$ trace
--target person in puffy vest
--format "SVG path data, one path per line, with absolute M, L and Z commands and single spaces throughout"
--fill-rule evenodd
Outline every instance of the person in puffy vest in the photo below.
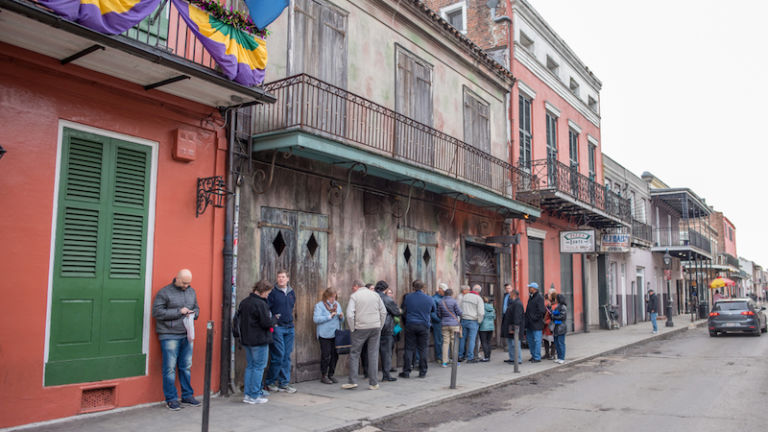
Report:
M 242 300 L 238 308 L 240 342 L 246 354 L 246 366 L 244 378 L 244 403 L 253 404 L 262 404 L 268 401 L 264 396 L 261 384 L 269 353 L 269 344 L 273 342 L 273 329 L 275 320 L 269 309 L 267 298 L 272 289 L 272 285 L 267 280 L 261 280 L 255 284 L 250 295 Z

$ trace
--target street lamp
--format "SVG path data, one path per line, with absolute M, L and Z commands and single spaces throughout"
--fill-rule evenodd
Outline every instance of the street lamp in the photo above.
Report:
M 674 324 L 672 320 L 672 305 L 670 285 L 671 275 L 671 270 L 672 258 L 669 253 L 668 248 L 663 257 L 665 268 L 665 278 L 667 282 L 667 293 L 666 312 L 665 312 L 667 320 L 666 321 L 666 327 L 672 327 Z

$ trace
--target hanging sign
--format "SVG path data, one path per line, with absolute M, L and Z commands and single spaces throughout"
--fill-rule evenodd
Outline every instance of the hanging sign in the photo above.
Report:
M 575 231 L 560 231 L 560 253 L 592 253 L 596 252 L 595 245 L 595 230 L 579 230 Z
M 630 251 L 630 234 L 626 233 L 603 233 L 601 240 L 601 252 L 618 252 L 622 253 Z

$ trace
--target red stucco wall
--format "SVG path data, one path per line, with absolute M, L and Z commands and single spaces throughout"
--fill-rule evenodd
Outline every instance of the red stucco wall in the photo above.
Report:
M 95 383 L 43 387 L 44 352 L 47 316 L 49 270 L 59 121 L 64 120 L 158 142 L 156 204 L 154 229 L 153 258 L 147 269 L 152 271 L 152 296 L 185 266 L 191 269 L 201 311 L 196 327 L 197 338 L 194 350 L 192 383 L 196 394 L 202 394 L 206 322 L 213 319 L 219 329 L 222 292 L 222 261 L 224 209 L 209 209 L 201 218 L 195 218 L 196 179 L 225 173 L 226 141 L 222 121 L 216 110 L 190 102 L 95 73 L 74 65 L 61 66 L 58 61 L 0 43 L 0 122 L 3 126 L 2 146 L 8 151 L 0 162 L 0 288 L 5 306 L 0 321 L 0 427 L 22 424 L 74 415 L 80 412 L 81 389 Z M 163 400 L 160 347 L 154 332 L 154 320 L 150 320 L 147 375 L 97 383 L 117 385 L 117 405 L 127 406 Z M 187 129 L 197 134 L 197 161 L 186 163 L 174 161 L 171 156 L 173 133 L 178 127 Z M 218 390 L 219 358 L 214 355 L 213 388 Z M 219 338 L 215 337 L 214 352 L 218 352 Z

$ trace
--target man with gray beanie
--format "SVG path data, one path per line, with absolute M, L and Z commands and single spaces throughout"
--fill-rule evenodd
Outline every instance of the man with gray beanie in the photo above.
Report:
M 443 341 L 441 319 L 436 312 L 445 294 L 444 294 L 448 287 L 446 283 L 439 283 L 435 293 L 432 297 L 435 303 L 436 309 L 431 316 L 431 325 L 434 342 L 435 362 L 442 364 L 442 347 Z

